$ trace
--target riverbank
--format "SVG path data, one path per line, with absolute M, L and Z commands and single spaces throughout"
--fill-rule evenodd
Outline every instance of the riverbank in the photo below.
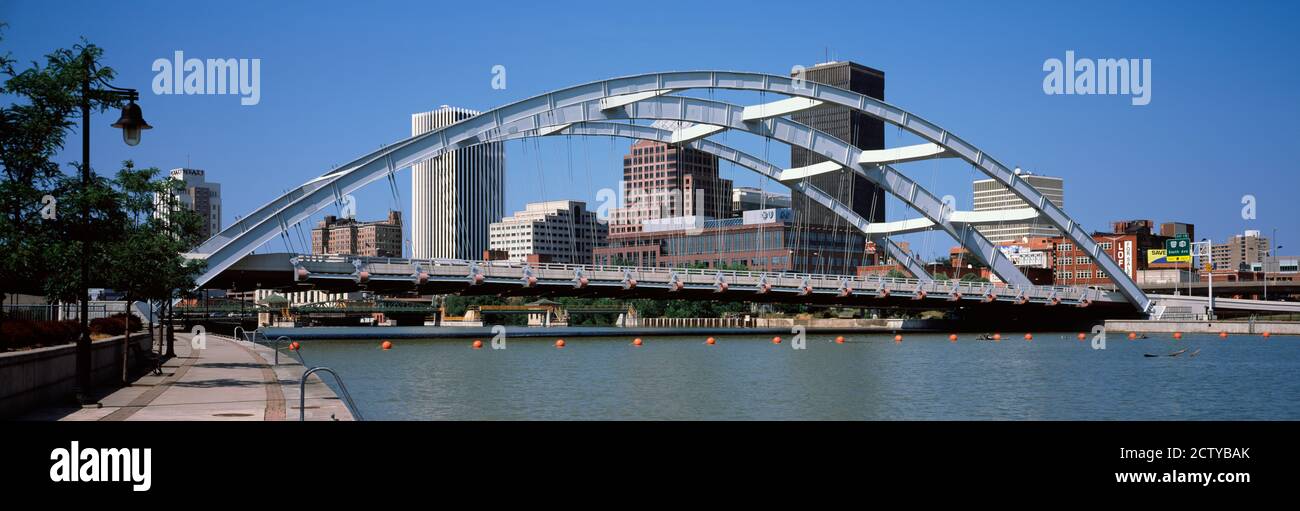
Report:
M 1149 333 L 1171 333 L 1178 332 L 1188 334 L 1194 333 L 1217 334 L 1224 332 L 1230 335 L 1256 335 L 1267 332 L 1271 335 L 1300 335 L 1300 322 L 1234 321 L 1175 321 L 1153 320 L 1106 320 L 1105 325 L 1106 331 Z
M 258 421 L 297 420 L 299 409 L 299 382 L 305 367 L 290 355 L 282 354 L 275 365 L 275 352 L 267 347 L 208 333 L 205 347 L 197 350 L 192 347 L 190 334 L 177 332 L 175 345 L 177 356 L 165 361 L 161 375 L 148 374 L 127 385 L 98 396 L 96 405 L 83 407 L 69 406 L 50 406 L 41 408 L 20 417 L 25 420 L 112 421 L 123 420 L 138 421 L 191 420 L 220 421 L 231 420 Z M 312 374 L 306 383 L 306 420 L 353 420 L 353 416 L 346 406 L 324 382 Z
M 900 332 L 943 332 L 947 322 L 936 320 L 829 320 L 823 323 L 808 324 L 804 321 L 787 319 L 783 320 L 766 320 L 768 326 L 746 327 L 579 327 L 572 326 L 542 327 L 503 326 L 506 337 L 530 338 L 535 337 L 566 338 L 599 337 L 638 337 L 757 335 L 790 335 L 793 326 L 804 326 L 808 332 L 827 333 L 871 333 L 890 334 Z M 265 339 L 276 339 L 283 336 L 296 340 L 383 339 L 437 339 L 490 338 L 497 334 L 493 327 L 429 326 L 391 327 L 266 327 L 258 331 Z

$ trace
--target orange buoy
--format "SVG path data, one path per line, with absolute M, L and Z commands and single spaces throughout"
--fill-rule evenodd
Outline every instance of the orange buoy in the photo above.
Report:
M 1030 333 L 1026 333 L 1023 338 L 1027 341 L 1032 341 L 1033 337 L 1034 336 Z
M 635 346 L 642 346 L 643 342 L 641 338 L 635 338 L 632 344 Z
M 295 351 L 299 349 L 301 345 L 296 341 L 294 341 L 289 344 L 289 348 L 291 351 Z
M 1173 338 L 1176 340 L 1180 339 L 1182 338 L 1182 334 L 1179 332 L 1174 332 L 1173 334 Z
M 1132 340 L 1136 340 L 1137 339 L 1137 335 L 1136 332 L 1129 332 L 1128 335 L 1128 339 Z
M 897 333 L 894 337 L 894 342 L 896 343 L 900 343 L 903 339 L 902 335 Z
M 475 349 L 480 349 L 483 347 L 483 343 L 480 339 L 475 339 L 472 344 L 472 348 Z
M 992 335 L 994 341 L 1000 341 L 1001 337 L 1000 333 L 996 333 Z
M 841 344 L 845 343 L 845 340 L 843 336 L 838 336 L 834 339 L 836 343 Z
M 780 344 L 782 341 L 782 339 L 778 336 L 772 338 L 772 343 L 775 344 Z
M 1271 336 L 1270 332 L 1266 331 L 1265 331 L 1261 333 L 1262 337 L 1267 338 Z
M 381 348 L 384 350 L 390 350 L 394 344 L 390 341 L 384 340 L 381 344 Z
M 950 334 L 949 337 L 950 342 L 957 342 L 958 338 L 959 337 L 955 334 Z
M 713 345 L 717 342 L 716 341 L 713 337 L 709 337 L 705 342 L 709 345 Z
M 1226 331 L 1222 331 L 1219 333 L 1219 337 L 1221 338 L 1225 338 L 1225 340 L 1228 336 L 1228 334 Z
M 555 343 L 555 347 L 557 348 L 561 348 L 565 347 L 565 341 L 562 339 L 558 339 Z
M 1078 333 L 1077 335 L 1077 339 L 1080 341 L 1085 341 L 1086 339 L 1086 334 L 1084 333 Z

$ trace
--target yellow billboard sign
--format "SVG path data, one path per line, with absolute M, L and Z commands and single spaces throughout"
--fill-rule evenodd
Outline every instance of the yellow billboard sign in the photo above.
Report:
M 1190 256 L 1169 256 L 1167 249 L 1150 249 L 1146 251 L 1148 264 L 1188 263 L 1192 260 Z

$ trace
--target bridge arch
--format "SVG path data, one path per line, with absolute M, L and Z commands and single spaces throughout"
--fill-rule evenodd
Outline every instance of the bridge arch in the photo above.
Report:
M 838 88 L 807 81 L 803 88 L 787 77 L 754 73 L 700 71 L 646 74 L 593 82 L 548 93 L 498 108 L 443 129 L 410 138 L 371 153 L 308 182 L 248 215 L 197 248 L 195 256 L 209 259 L 209 270 L 198 279 L 204 282 L 274 236 L 278 231 L 337 200 L 346 192 L 442 152 L 483 143 L 520 130 L 553 127 L 610 117 L 585 118 L 586 113 L 640 109 L 675 91 L 691 89 L 727 89 L 772 92 L 806 100 L 805 109 L 824 103 L 837 103 L 894 125 L 932 142 L 943 151 L 930 151 L 928 157 L 958 156 L 1014 192 L 1100 264 L 1127 299 L 1143 312 L 1150 310 L 1150 300 L 1078 224 L 1009 169 L 979 149 L 942 128 L 904 110 L 875 99 Z M 947 224 L 942 206 L 934 197 L 888 165 L 889 158 L 857 153 L 855 160 L 843 159 L 856 149 L 849 145 L 844 156 L 827 154 L 827 148 L 839 149 L 833 138 L 819 138 L 812 132 L 771 119 L 756 122 L 746 115 L 751 107 L 730 106 L 722 120 L 737 119 L 746 126 L 768 125 L 767 134 L 776 135 L 783 126 L 790 133 L 806 134 L 808 148 L 883 184 L 912 187 L 913 192 L 894 193 L 937 223 Z M 1006 260 L 986 239 L 953 236 L 987 262 L 997 273 L 1015 284 L 1015 279 L 998 260 Z M 780 116 L 799 109 L 788 104 L 773 105 Z M 595 102 L 595 109 L 571 107 Z M 673 97 L 669 101 L 701 100 Z

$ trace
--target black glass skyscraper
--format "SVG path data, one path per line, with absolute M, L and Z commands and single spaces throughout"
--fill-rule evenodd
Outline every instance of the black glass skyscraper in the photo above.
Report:
M 884 125 L 882 121 L 839 105 L 823 105 L 818 107 L 792 114 L 791 119 L 825 132 L 864 150 L 884 149 Z M 811 184 L 852 208 L 858 215 L 871 222 L 883 222 L 885 218 L 885 199 L 883 190 L 866 179 L 848 171 L 822 174 L 808 178 Z M 874 98 L 884 100 L 885 72 L 851 62 L 829 62 L 805 69 L 805 78 L 810 81 L 842 88 Z M 797 220 L 815 225 L 835 226 L 838 217 L 826 208 L 796 193 L 793 202 Z M 801 148 L 792 148 L 791 157 L 792 167 L 802 167 L 826 161 L 825 157 Z M 847 224 L 841 219 L 838 224 L 843 229 Z

